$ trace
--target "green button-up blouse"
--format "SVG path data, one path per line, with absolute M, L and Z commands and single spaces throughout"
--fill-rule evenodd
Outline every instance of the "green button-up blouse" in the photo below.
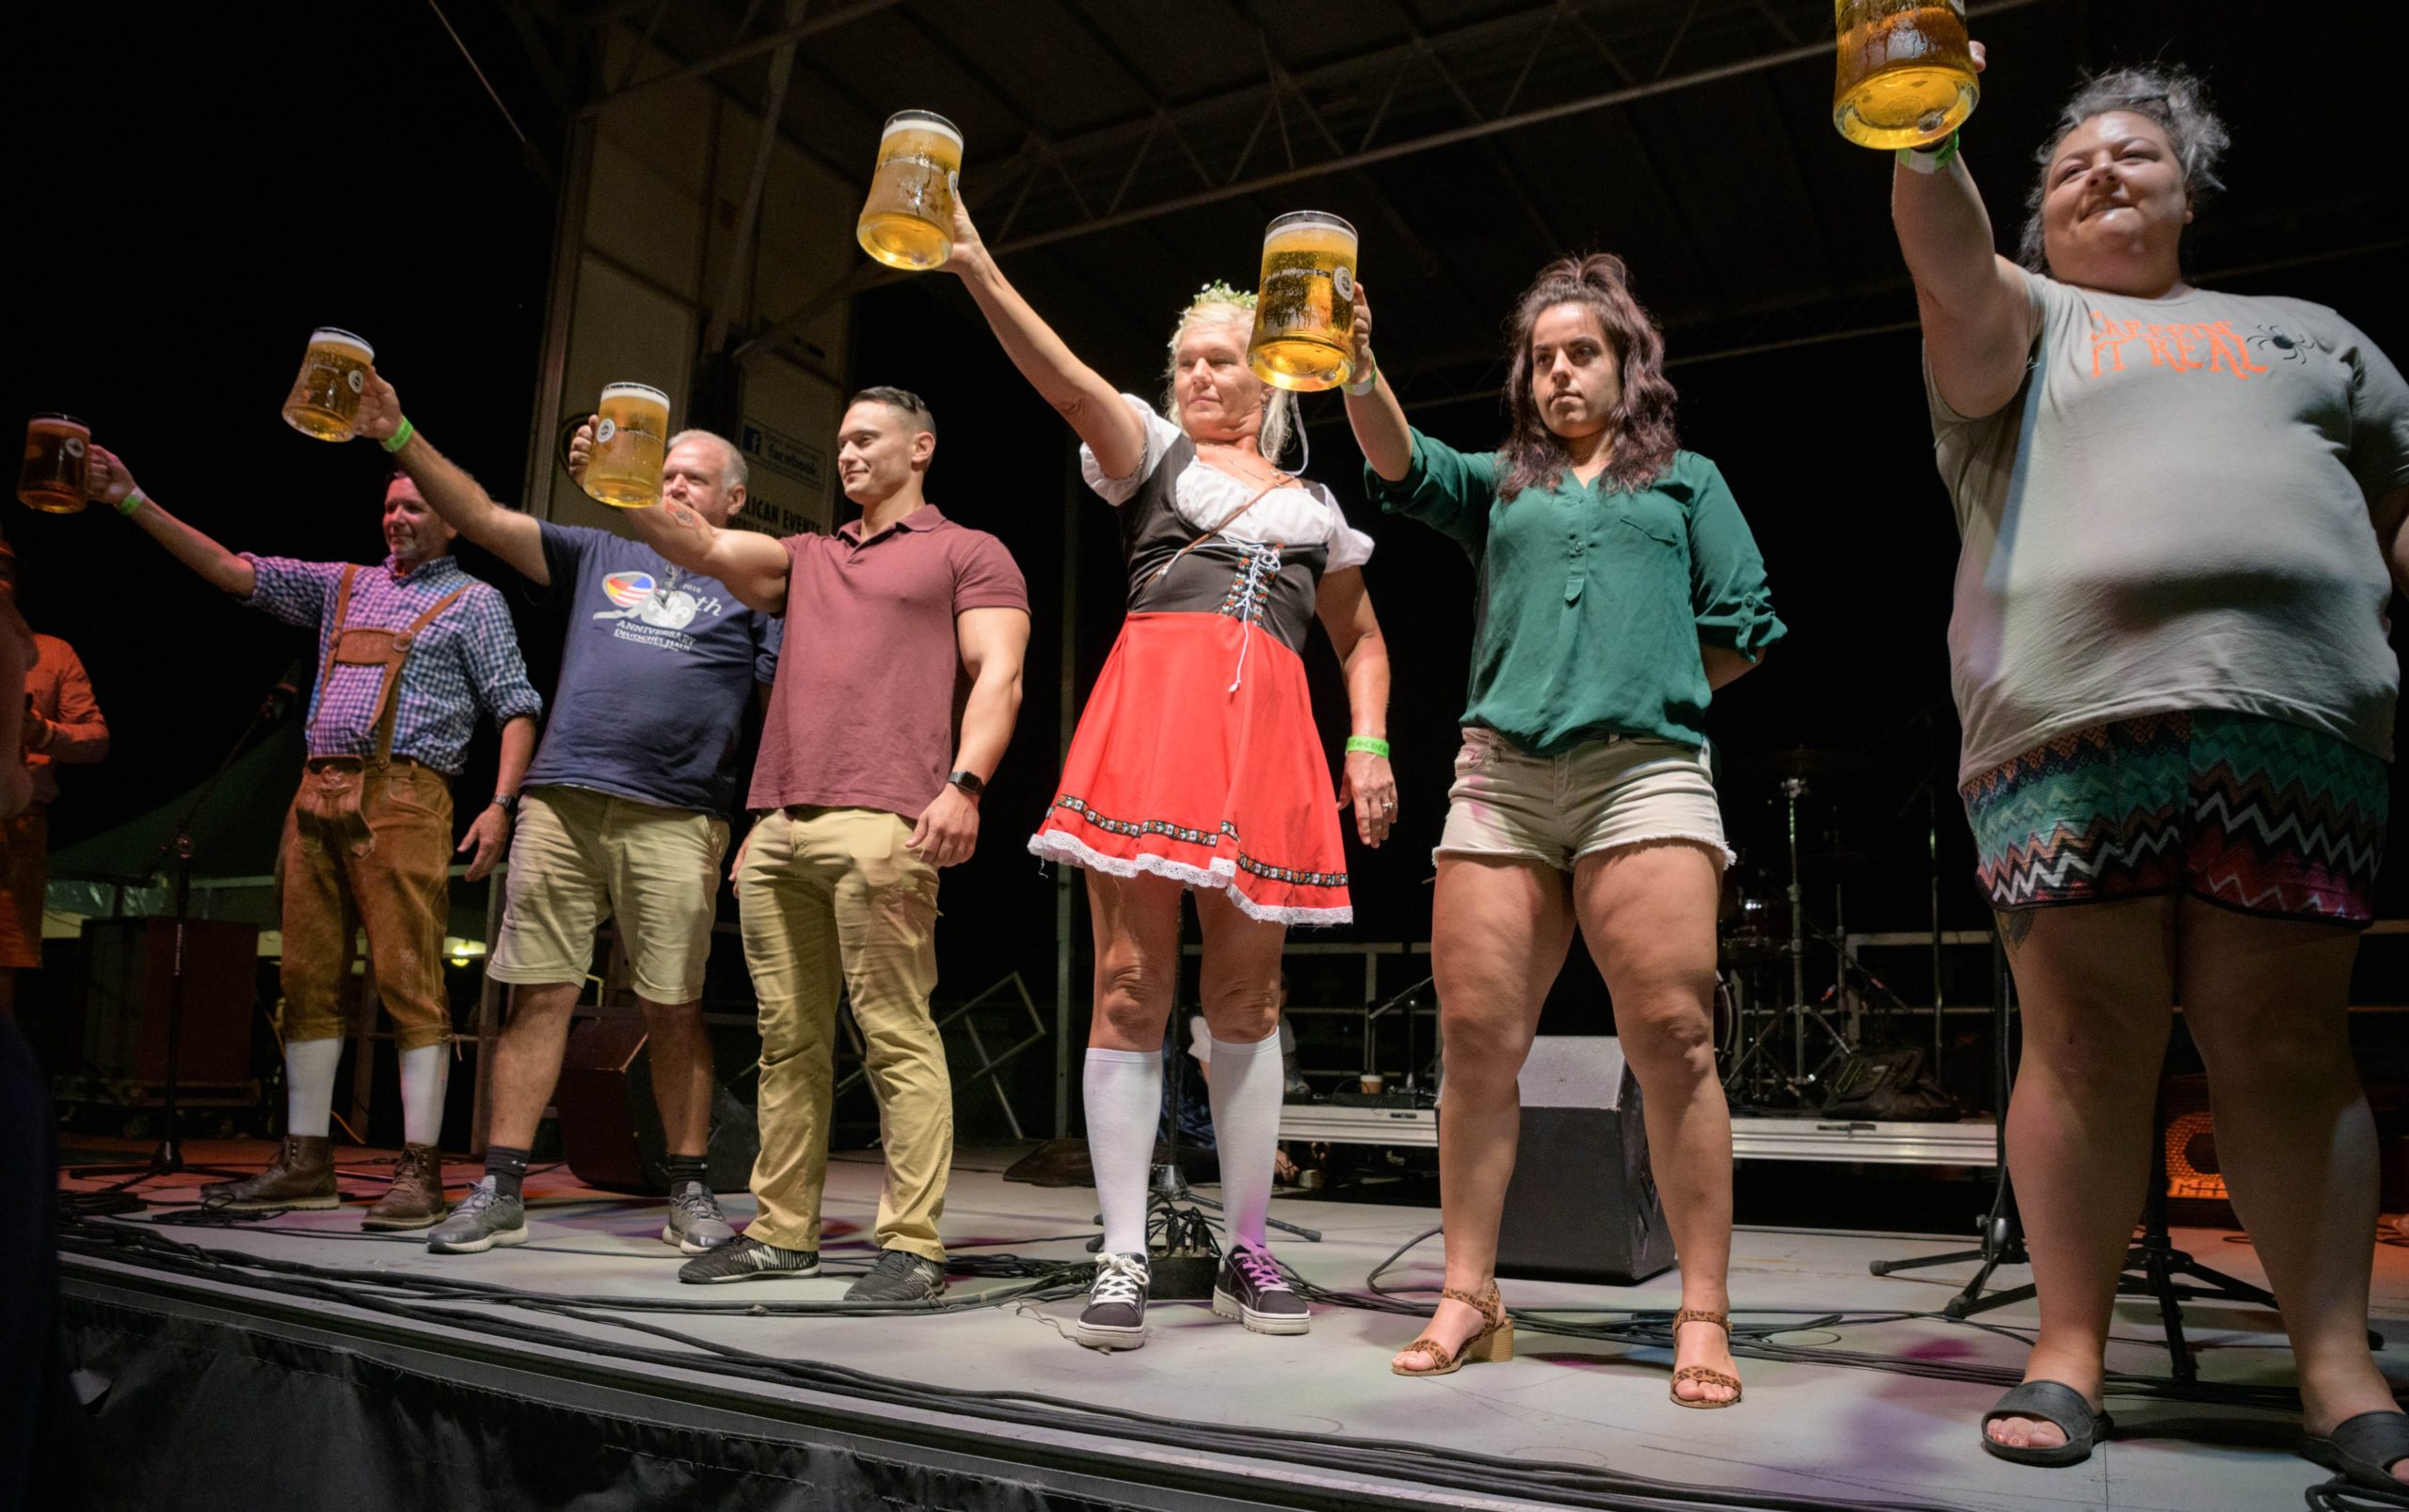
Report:
M 1460 453 L 1416 431 L 1409 471 L 1394 484 L 1366 470 L 1367 489 L 1385 510 L 1422 521 L 1464 545 L 1477 576 L 1476 625 L 1464 724 L 1492 729 L 1527 753 L 1548 756 L 1608 734 L 1652 736 L 1699 748 L 1710 692 L 1700 645 L 1724 646 L 1754 659 L 1787 631 L 1773 611 L 1758 546 L 1717 468 L 1704 457 L 1681 451 L 1666 473 L 1644 489 L 1628 491 L 1579 482 L 1567 470 L 1553 487 L 1526 489 L 1508 502 L 1496 494 L 1502 457 Z

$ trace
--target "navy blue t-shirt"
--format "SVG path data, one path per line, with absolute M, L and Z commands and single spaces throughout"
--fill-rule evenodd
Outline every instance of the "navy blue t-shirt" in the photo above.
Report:
M 550 716 L 525 783 L 580 787 L 674 808 L 726 815 L 735 804 L 739 734 L 753 687 L 774 677 L 779 621 L 746 608 L 718 580 L 684 572 L 649 548 L 603 530 L 544 523 L 540 526 L 555 601 L 566 595 L 569 622 Z

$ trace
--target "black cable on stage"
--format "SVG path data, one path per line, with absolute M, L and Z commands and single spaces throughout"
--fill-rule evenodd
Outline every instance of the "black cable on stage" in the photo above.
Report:
M 62 1219 L 62 1248 L 87 1254 L 138 1253 L 141 1261 L 164 1270 L 198 1278 L 237 1273 L 249 1287 L 528 1343 L 678 1370 L 700 1370 L 922 1410 L 1251 1458 L 1300 1462 L 1411 1484 L 1538 1498 L 1611 1512 L 1665 1512 L 1708 1505 L 1774 1512 L 1959 1512 L 1939 1504 L 1842 1502 L 1791 1494 L 1686 1486 L 1584 1466 L 1538 1464 L 1416 1443 L 1343 1438 L 1300 1431 L 1206 1424 L 1021 1392 L 979 1392 L 898 1381 L 822 1362 L 775 1359 L 630 1317 L 607 1315 L 561 1298 L 420 1275 L 370 1273 L 365 1281 L 339 1280 L 318 1267 L 184 1244 L 140 1225 L 91 1221 L 71 1215 Z M 638 1346 L 467 1307 L 480 1302 L 546 1313 L 590 1326 L 646 1333 L 682 1346 L 676 1350 Z M 854 1309 L 854 1315 L 933 1309 Z M 394 1292 L 433 1294 L 422 1301 L 391 1295 Z M 747 1313 L 771 1304 L 730 1304 Z M 611 1298 L 610 1308 L 626 1312 L 628 1298 Z

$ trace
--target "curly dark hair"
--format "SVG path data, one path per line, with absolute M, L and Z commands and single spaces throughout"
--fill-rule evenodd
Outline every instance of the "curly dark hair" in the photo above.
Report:
M 1570 458 L 1565 442 L 1546 427 L 1534 395 L 1530 344 L 1535 323 L 1549 308 L 1568 303 L 1587 306 L 1597 313 L 1620 369 L 1621 399 L 1610 417 L 1614 451 L 1603 478 L 1615 488 L 1633 491 L 1652 483 L 1670 467 L 1678 445 L 1675 422 L 1676 394 L 1664 374 L 1664 343 L 1658 326 L 1632 294 L 1626 264 L 1613 254 L 1595 253 L 1549 263 L 1521 296 L 1507 323 L 1510 367 L 1506 388 L 1511 428 L 1500 450 L 1507 468 L 1499 485 L 1500 498 L 1509 501 L 1525 488 L 1555 486 Z
M 2084 78 L 2061 111 L 2035 157 L 2036 174 L 2026 199 L 2027 216 L 2019 236 L 2018 260 L 2031 272 L 2048 274 L 2041 208 L 2048 190 L 2050 168 L 2064 139 L 2086 121 L 2114 111 L 2140 115 L 2157 122 L 2167 135 L 2183 177 L 2187 200 L 2196 215 L 2225 186 L 2216 170 L 2230 143 L 2229 132 L 2210 104 L 2206 85 L 2199 77 L 2177 63 L 2122 68 Z M 2188 247 L 2191 227 L 2186 227 L 2183 241 Z

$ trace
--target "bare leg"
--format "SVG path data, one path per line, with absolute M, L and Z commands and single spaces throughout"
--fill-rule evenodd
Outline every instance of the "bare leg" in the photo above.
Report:
M 1574 930 L 1571 898 L 1564 874 L 1538 863 L 1442 858 L 1433 906 L 1433 966 L 1444 1048 L 1440 1157 L 1446 1287 L 1476 1294 L 1493 1280 L 1498 1227 L 1519 1138 L 1519 1075 L 1548 989 L 1562 966 Z M 1422 1333 L 1454 1352 L 1486 1322 L 1476 1309 L 1443 1298 Z M 1428 1355 L 1409 1350 L 1395 1357 L 1393 1366 L 1411 1373 L 1429 1368 Z
M 570 1021 L 582 983 L 513 984 L 510 995 L 510 1017 L 495 1047 L 487 1138 L 491 1144 L 520 1150 L 531 1148 L 545 1107 L 550 1100 L 565 1056 Z
M 667 1155 L 698 1158 L 707 1153 L 714 1086 L 712 1050 L 698 1003 L 659 1004 L 639 996 L 648 1034 L 653 1095 L 662 1122 Z
M 1618 1034 L 1642 1090 L 1651 1168 L 1680 1260 L 1683 1307 L 1719 1313 L 1729 1312 L 1728 1272 L 1732 1223 L 1731 1121 L 1714 1058 L 1712 1017 L 1720 867 L 1715 856 L 1699 845 L 1679 841 L 1625 847 L 1583 856 L 1576 867 L 1574 890 L 1580 926 L 1610 991 Z M 1676 1369 L 1699 1367 L 1736 1377 L 1727 1329 L 1692 1322 L 1676 1332 Z M 1690 1378 L 1673 1388 L 1683 1400 L 1725 1402 L 1736 1395 L 1728 1387 Z
M 1277 1046 L 1280 971 L 1286 926 L 1250 918 L 1221 890 L 1215 889 L 1195 894 L 1203 941 L 1200 1003 L 1225 1074 L 1209 1082 L 1226 1229 L 1233 1243 L 1265 1248 L 1267 1217 L 1278 1148 L 1282 1074 Z
M 2352 1415 L 2399 1409 L 2366 1342 L 2374 1228 L 2380 1202 L 2375 1128 L 2353 1065 L 2347 1032 L 2348 984 L 2359 936 L 2346 928 L 2312 922 L 2257 918 L 2186 899 L 2179 912 L 2178 966 L 2186 1022 L 2210 1069 L 2220 1164 L 2278 1299 L 2295 1354 L 2307 1431 L 2321 1436 Z
M 2058 1381 L 2081 1393 L 2097 1409 L 2101 1397 L 2105 1348 L 2118 1277 L 2144 1196 L 2155 1096 L 2170 1025 L 2173 985 L 2169 955 L 2174 900 L 2156 898 L 2022 910 L 2001 916 L 2019 999 L 2024 1039 L 2007 1122 L 2008 1159 L 2036 1288 L 2040 1325 L 2023 1379 Z M 2007 1417 L 1988 1425 L 1993 1441 L 2021 1447 L 2055 1447 L 2066 1441 L 2062 1431 L 2050 1423 Z
M 1095 995 L 1082 1083 L 1088 1145 L 1108 1246 L 1114 1254 L 1143 1251 L 1145 1246 L 1146 1192 L 1161 1107 L 1161 1056 L 1165 1024 L 1177 985 L 1180 883 L 1150 875 L 1123 879 L 1091 869 L 1088 874 L 1096 951 Z
M 1089 1047 L 1159 1053 L 1178 979 L 1179 908 L 1184 887 L 1177 882 L 1147 874 L 1124 879 L 1091 869 L 1087 872 L 1096 958 L 1094 999 Z

